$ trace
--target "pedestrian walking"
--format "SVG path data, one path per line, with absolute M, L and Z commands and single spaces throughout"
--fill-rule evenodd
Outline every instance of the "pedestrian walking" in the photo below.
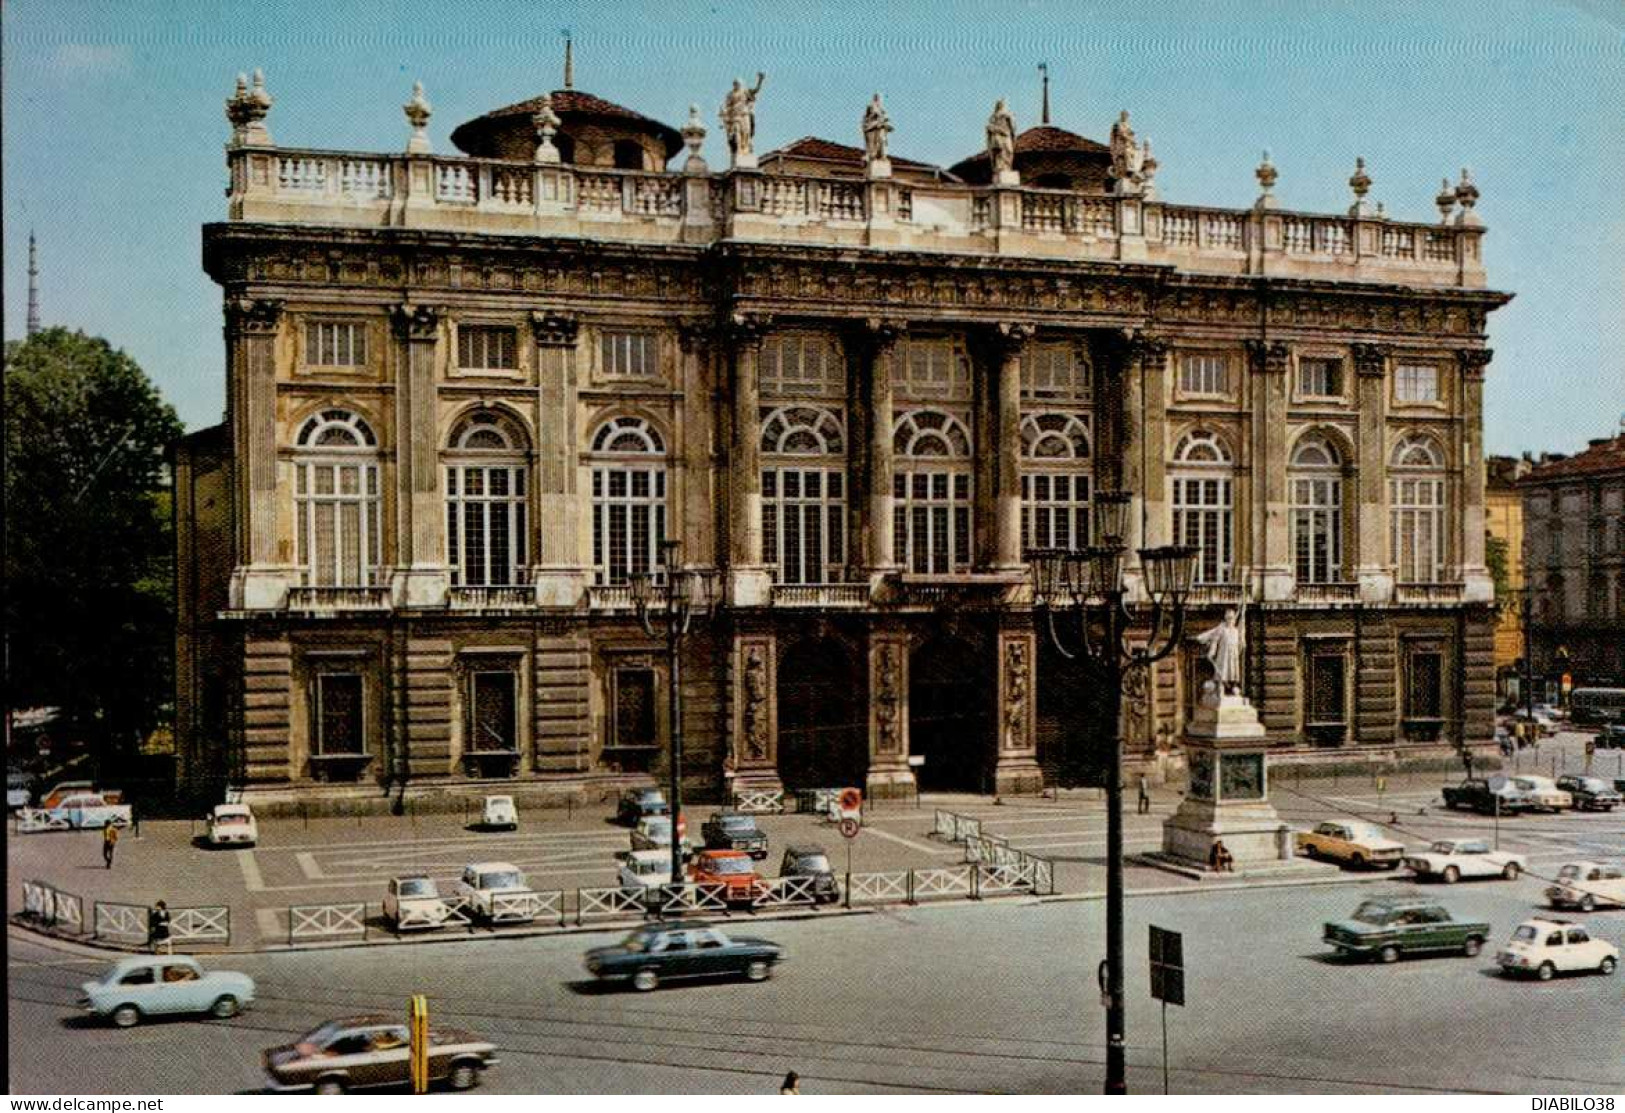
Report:
M 110 870 L 113 864 L 115 851 L 119 836 L 117 827 L 110 823 L 103 827 L 102 852 L 105 868 Z
M 1137 814 L 1147 814 L 1150 810 L 1150 800 L 1148 792 L 1148 785 L 1146 776 L 1142 773 L 1138 779 L 1138 791 Z
M 160 900 L 148 912 L 148 941 L 151 952 L 157 954 L 161 946 L 166 953 L 172 953 L 172 943 L 170 931 L 170 914 L 164 901 Z
M 787 1073 L 781 1085 L 780 1094 L 799 1094 L 799 1075 L 793 1070 Z
M 140 817 L 138 808 L 132 804 L 131 811 L 131 822 L 132 836 L 137 839 L 140 839 Z

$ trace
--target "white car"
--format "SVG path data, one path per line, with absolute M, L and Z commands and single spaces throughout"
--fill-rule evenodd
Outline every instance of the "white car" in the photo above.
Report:
M 1505 974 L 1533 974 L 1541 980 L 1549 980 L 1558 972 L 1594 972 L 1610 976 L 1618 966 L 1619 949 L 1604 940 L 1591 938 L 1585 926 L 1562 920 L 1533 919 L 1521 924 L 1514 932 L 1511 940 L 1495 959 Z
M 1381 828 L 1369 823 L 1342 821 L 1328 821 L 1317 824 L 1313 830 L 1298 832 L 1295 837 L 1298 851 L 1308 856 L 1343 862 L 1356 866 L 1370 866 L 1392 869 L 1401 864 L 1405 850 L 1402 843 L 1386 837 Z
M 1514 881 L 1527 866 L 1523 855 L 1493 850 L 1488 839 L 1445 839 L 1434 841 L 1426 851 L 1408 853 L 1404 863 L 1418 878 L 1437 877 L 1448 883 L 1454 883 L 1462 878 L 1483 877 L 1500 877 Z
M 383 904 L 384 915 L 397 931 L 416 929 L 431 929 L 443 926 L 452 915 L 452 908 L 441 898 L 434 880 L 426 876 L 413 875 L 393 878 L 389 881 Z
M 81 793 L 66 797 L 56 806 L 49 809 L 47 815 L 52 825 L 72 829 L 101 828 L 107 826 L 127 827 L 132 819 L 131 805 L 110 802 L 100 793 Z
M 1588 913 L 1599 907 L 1625 907 L 1625 871 L 1618 867 L 1605 866 L 1589 861 L 1564 864 L 1559 870 L 1554 884 L 1545 889 L 1545 894 L 1552 906 L 1557 908 L 1574 907 Z
M 30 784 L 30 778 L 24 773 L 12 772 L 7 775 L 6 801 L 8 810 L 16 810 L 28 807 L 31 801 Z
M 498 795 L 485 797 L 482 813 L 482 826 L 487 829 L 504 828 L 510 830 L 516 830 L 518 826 L 518 812 L 512 796 Z
M 1550 778 L 1531 775 L 1515 775 L 1509 778 L 1512 786 L 1523 794 L 1527 810 L 1546 810 L 1554 813 L 1572 806 L 1573 800 L 1571 794 L 1558 788 Z
M 471 915 L 489 922 L 516 922 L 534 919 L 534 914 L 523 899 L 511 899 L 514 895 L 527 896 L 532 892 L 522 872 L 510 863 L 493 861 L 471 864 L 465 867 L 457 889 Z
M 673 883 L 669 850 L 649 849 L 632 851 L 623 856 L 618 874 L 618 882 L 623 889 L 638 890 L 650 890 Z
M 646 850 L 663 850 L 669 857 L 672 835 L 672 825 L 670 816 L 652 815 L 641 818 L 630 834 L 631 850 L 635 852 Z M 692 845 L 687 833 L 686 822 L 680 821 L 680 843 L 685 859 L 691 853 Z
M 257 841 L 257 823 L 249 807 L 241 803 L 215 805 L 209 817 L 208 843 L 212 846 L 254 846 Z

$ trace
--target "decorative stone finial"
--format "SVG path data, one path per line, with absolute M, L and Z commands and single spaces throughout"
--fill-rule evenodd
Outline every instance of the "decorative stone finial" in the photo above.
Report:
M 1372 209 L 1365 199 L 1372 185 L 1372 180 L 1366 171 L 1363 157 L 1357 157 L 1355 171 L 1348 182 L 1356 200 L 1349 210 L 1349 216 L 1360 217 L 1368 217 L 1372 215 Z
M 1156 198 L 1154 179 L 1160 164 L 1153 155 L 1151 141 L 1149 136 L 1144 136 L 1143 141 L 1143 156 L 1141 169 L 1142 185 L 1142 193 L 1145 200 L 1152 200 Z
M 561 161 L 560 153 L 553 143 L 552 138 L 561 122 L 560 118 L 553 109 L 550 94 L 544 94 L 539 109 L 532 115 L 532 121 L 537 133 L 538 143 L 534 158 L 537 163 L 557 163 Z
M 1449 224 L 1452 211 L 1456 203 L 1455 191 L 1447 177 L 1442 180 L 1440 192 L 1436 195 L 1435 203 L 1439 210 L 1442 224 Z
M 701 154 L 701 149 L 707 133 L 698 104 L 691 103 L 687 120 L 679 132 L 688 148 L 689 153 L 684 165 L 684 173 L 703 174 L 708 168 Z
M 431 143 L 426 132 L 426 126 L 432 114 L 432 107 L 425 96 L 423 83 L 415 80 L 411 98 L 403 107 L 403 111 L 412 129 L 406 149 L 408 154 L 428 154 L 431 150 Z
M 237 74 L 234 95 L 225 102 L 228 121 L 233 125 L 232 146 L 268 146 L 272 144 L 271 136 L 263 122 L 273 102 L 265 87 L 261 69 L 254 69 L 251 88 L 244 74 Z
M 1260 163 L 1255 169 L 1255 175 L 1261 187 L 1261 193 L 1255 204 L 1257 208 L 1269 208 L 1275 204 L 1275 199 L 1271 193 L 1273 186 L 1278 179 L 1278 171 L 1272 164 L 1269 151 L 1265 149 L 1262 153 L 1262 159 Z
M 1455 188 L 1455 196 L 1461 205 L 1462 210 L 1457 219 L 1457 224 L 1463 226 L 1476 226 L 1482 223 L 1474 210 L 1480 191 L 1472 182 L 1468 168 L 1463 167 L 1459 184 Z

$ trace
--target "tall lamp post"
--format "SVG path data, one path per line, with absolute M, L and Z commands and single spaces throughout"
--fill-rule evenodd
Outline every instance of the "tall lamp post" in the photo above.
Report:
M 1127 1094 L 1124 987 L 1122 752 L 1121 709 L 1125 676 L 1131 669 L 1145 669 L 1171 653 L 1183 637 L 1185 598 L 1195 572 L 1196 549 L 1176 545 L 1138 550 L 1151 606 L 1148 635 L 1141 645 L 1130 644 L 1123 578 L 1125 524 L 1131 496 L 1125 492 L 1101 492 L 1095 500 L 1095 536 L 1102 543 L 1081 548 L 1030 550 L 1026 555 L 1033 586 L 1035 608 L 1043 611 L 1052 641 L 1061 655 L 1086 661 L 1100 677 L 1114 711 L 1106 772 L 1107 826 L 1107 951 L 1102 982 L 1107 1030 L 1105 1094 Z M 1061 634 L 1062 618 L 1070 614 L 1077 619 L 1074 648 L 1069 648 Z
M 630 593 L 640 622 L 649 637 L 665 639 L 668 664 L 668 699 L 670 740 L 671 884 L 682 884 L 682 847 L 679 829 L 681 818 L 681 784 L 683 736 L 681 712 L 680 655 L 682 641 L 695 624 L 707 622 L 717 608 L 717 571 L 681 566 L 679 541 L 667 540 L 662 543 L 662 562 L 659 571 L 634 573 L 629 578 Z
M 1520 595 L 1523 643 L 1524 683 L 1524 697 L 1526 720 L 1523 728 L 1531 742 L 1538 739 L 1533 717 L 1533 676 L 1533 640 L 1531 623 L 1536 592 L 1532 583 L 1526 582 L 1520 589 Z

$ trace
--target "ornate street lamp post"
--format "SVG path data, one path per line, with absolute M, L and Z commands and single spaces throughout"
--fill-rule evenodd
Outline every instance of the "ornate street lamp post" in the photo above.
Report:
M 668 697 L 670 741 L 671 884 L 683 884 L 682 849 L 679 825 L 682 818 L 681 783 L 683 734 L 681 712 L 680 653 L 682 641 L 693 626 L 706 622 L 717 609 L 717 574 L 714 570 L 685 567 L 680 564 L 680 541 L 667 540 L 662 543 L 662 567 L 656 572 L 633 573 L 629 578 L 630 592 L 641 625 L 650 637 L 665 639 L 668 663 Z
M 1107 1025 L 1105 1094 L 1126 1094 L 1124 979 L 1122 757 L 1121 708 L 1125 676 L 1130 669 L 1144 669 L 1171 653 L 1183 635 L 1185 598 L 1194 574 L 1196 549 L 1171 545 L 1139 551 L 1146 591 L 1151 601 L 1148 635 L 1142 644 L 1128 641 L 1128 612 L 1122 578 L 1126 547 L 1123 542 L 1130 495 L 1125 492 L 1101 492 L 1095 503 L 1097 545 L 1082 548 L 1030 550 L 1027 555 L 1036 608 L 1043 611 L 1053 644 L 1066 658 L 1082 658 L 1099 675 L 1114 711 L 1106 772 L 1107 824 L 1107 952 L 1102 979 Z M 1064 644 L 1061 619 L 1070 614 L 1077 618 L 1075 649 Z

